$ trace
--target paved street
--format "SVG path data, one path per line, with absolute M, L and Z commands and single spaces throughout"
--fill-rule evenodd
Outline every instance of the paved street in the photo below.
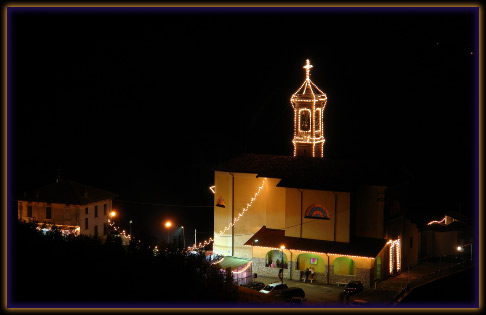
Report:
M 304 283 L 299 281 L 293 280 L 284 279 L 284 283 L 285 283 L 290 287 L 299 287 L 303 289 L 306 295 L 306 304 L 310 305 L 312 304 L 317 306 L 326 304 L 340 304 L 340 294 L 343 292 L 344 286 L 338 287 L 335 285 L 329 285 L 313 283 Z M 259 276 L 254 280 L 267 284 L 281 281 L 277 277 L 265 277 Z
M 449 265 L 451 263 L 425 262 L 408 271 L 400 274 L 394 277 L 389 277 L 387 280 L 378 282 L 376 288 L 374 287 L 367 289 L 353 297 L 351 297 L 351 301 L 342 301 L 341 294 L 344 288 L 343 286 L 329 285 L 317 282 L 312 283 L 305 283 L 295 280 L 284 279 L 284 282 L 290 287 L 299 287 L 303 289 L 306 295 L 306 305 L 318 307 L 323 306 L 342 306 L 356 300 L 366 300 L 368 305 L 378 304 L 382 306 L 389 304 L 393 296 L 403 287 L 407 285 L 407 282 L 425 275 L 442 267 Z M 259 276 L 255 280 L 266 284 L 280 282 L 278 278 L 274 277 L 267 277 Z

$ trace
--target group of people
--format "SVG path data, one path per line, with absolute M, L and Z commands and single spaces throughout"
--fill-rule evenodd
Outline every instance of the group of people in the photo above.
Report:
M 307 268 L 306 267 L 305 273 L 304 271 L 305 281 L 303 282 L 308 283 L 309 281 L 310 280 L 314 280 L 314 277 L 315 271 L 313 267 L 309 268 L 311 269 Z

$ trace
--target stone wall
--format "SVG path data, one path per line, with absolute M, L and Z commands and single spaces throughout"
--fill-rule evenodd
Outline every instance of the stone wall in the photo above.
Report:
M 334 266 L 330 265 L 330 284 L 335 284 L 339 282 L 360 281 L 363 283 L 364 288 L 370 288 L 371 272 L 371 270 L 369 269 L 360 268 L 356 268 L 356 275 L 335 275 L 333 269 Z
M 356 275 L 334 275 L 333 265 L 329 266 L 330 270 L 329 279 L 329 284 L 336 284 L 339 282 L 360 281 L 362 282 L 365 288 L 370 288 L 373 269 L 356 268 Z M 281 268 L 277 268 L 265 267 L 265 258 L 259 258 L 253 257 L 252 262 L 252 272 L 258 274 L 258 276 L 273 277 L 278 281 L 278 273 Z M 316 272 L 314 276 L 315 281 L 322 283 L 327 284 L 327 273 L 318 273 Z M 291 262 L 292 280 L 300 280 L 300 274 L 301 270 L 295 270 L 296 262 Z M 289 269 L 284 269 L 284 279 L 290 279 L 290 273 Z

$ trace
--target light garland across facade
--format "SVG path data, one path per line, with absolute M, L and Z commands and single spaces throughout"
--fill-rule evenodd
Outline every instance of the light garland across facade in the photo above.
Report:
M 318 252 L 312 251 L 308 251 L 297 249 L 295 249 L 285 248 L 285 250 L 298 252 L 305 253 L 309 253 L 321 255 L 326 255 L 341 256 L 357 258 L 374 259 L 376 258 L 374 257 L 362 256 L 333 253 Z M 282 249 L 277 247 L 273 247 L 249 245 L 243 245 L 245 246 L 252 247 L 269 248 L 267 249 L 277 250 L 281 251 Z
M 219 232 L 218 235 L 219 236 L 223 234 L 236 224 L 245 213 L 253 204 L 253 203 L 259 195 L 264 187 L 266 180 L 266 178 L 264 178 L 261 185 L 259 187 L 257 191 L 246 206 L 234 219 L 231 223 L 227 225 L 224 229 Z M 214 241 L 212 238 L 209 238 L 209 241 L 204 241 L 204 243 L 199 243 L 199 246 L 195 246 L 198 244 L 196 244 L 192 247 L 188 247 L 188 250 L 194 250 L 202 248 L 207 245 Z
M 251 261 L 247 263 L 244 269 L 243 269 L 239 271 L 232 271 L 233 274 L 240 274 L 244 272 L 251 266 L 252 262 L 253 261 Z

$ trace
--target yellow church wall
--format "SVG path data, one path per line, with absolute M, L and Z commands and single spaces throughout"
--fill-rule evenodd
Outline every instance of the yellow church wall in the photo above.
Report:
M 232 255 L 236 257 L 247 258 L 251 258 L 251 250 L 243 245 L 249 238 L 259 230 L 262 226 L 266 224 L 267 189 L 268 185 L 268 179 L 263 188 L 250 207 L 247 206 L 255 196 L 263 182 L 264 178 L 257 178 L 256 174 L 236 173 L 222 172 L 215 172 L 215 198 L 214 203 L 216 204 L 219 197 L 222 197 L 225 201 L 225 208 L 214 206 L 214 230 L 214 249 L 215 253 L 221 253 L 225 255 Z M 231 253 L 232 247 L 232 227 L 220 236 L 219 232 L 232 223 L 232 211 L 233 175 L 234 177 L 234 219 L 238 218 L 239 214 L 243 214 L 233 228 L 234 228 L 234 253 Z M 242 213 L 244 208 L 248 208 L 246 212 Z
M 297 189 L 291 188 L 287 188 L 286 199 L 286 209 L 285 226 L 287 227 L 285 231 L 286 236 L 296 237 L 300 237 L 300 232 L 301 216 L 302 214 L 302 237 L 307 238 L 334 241 L 334 221 L 337 216 L 336 227 L 336 241 L 345 242 L 349 242 L 349 225 L 350 203 L 350 193 L 313 190 L 302 189 L 302 213 L 301 210 L 301 192 Z M 317 204 L 324 207 L 328 214 L 330 220 L 325 220 L 305 218 L 305 212 L 310 205 Z
M 285 201 L 285 235 L 293 237 L 300 237 L 300 193 L 297 189 L 291 188 L 286 188 Z
M 341 242 L 349 242 L 350 232 L 350 192 L 337 192 L 337 199 L 336 216 L 335 214 L 336 220 L 336 241 Z
M 276 229 L 284 229 L 286 226 L 286 222 L 285 213 L 284 209 L 286 209 L 286 197 L 288 189 L 280 187 L 276 187 L 280 180 L 280 179 L 271 178 L 267 178 L 266 181 L 265 193 L 266 199 L 266 217 L 265 224 L 267 228 Z

